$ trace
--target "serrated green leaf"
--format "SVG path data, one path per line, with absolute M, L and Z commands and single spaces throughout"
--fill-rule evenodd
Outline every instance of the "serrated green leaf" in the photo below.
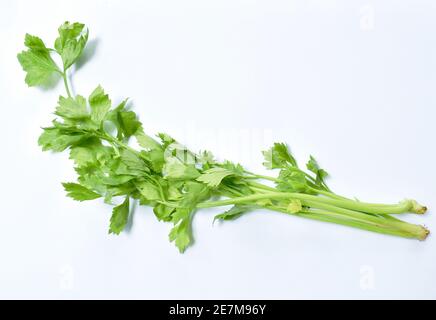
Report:
M 157 136 L 161 141 L 164 149 L 165 149 L 170 145 L 177 142 L 176 141 L 175 139 L 174 139 L 169 135 L 165 133 L 158 133 Z
M 313 156 L 310 156 L 310 158 L 306 165 L 307 169 L 311 171 L 316 174 L 320 168 L 317 162 Z
M 209 187 L 214 188 L 220 185 L 221 181 L 225 178 L 234 174 L 234 172 L 230 170 L 223 168 L 219 167 L 215 167 L 208 170 L 207 170 L 196 179 L 196 180 L 204 183 L 209 186 Z
M 198 203 L 210 197 L 210 191 L 208 187 L 201 183 L 192 181 L 188 182 L 184 183 L 184 192 L 179 203 L 179 207 L 172 214 L 172 221 L 174 226 L 169 235 L 170 241 L 174 241 L 180 252 L 184 252 L 192 241 L 191 219 L 197 204 Z
M 101 165 L 103 160 L 108 158 L 113 157 L 113 149 L 107 146 L 103 146 L 99 139 L 93 138 L 82 141 L 71 148 L 70 153 L 70 158 L 79 166 L 89 165 L 90 164 Z
M 163 168 L 164 176 L 166 179 L 175 180 L 190 180 L 198 178 L 200 175 L 199 171 L 195 167 L 194 165 L 182 163 L 180 160 L 174 157 L 169 157 L 165 160 L 165 164 Z
M 123 231 L 128 221 L 129 213 L 129 197 L 126 197 L 123 203 L 113 208 L 112 215 L 110 221 L 109 233 L 115 234 L 118 235 Z
M 162 148 L 161 146 L 156 140 L 149 136 L 145 134 L 142 130 L 137 130 L 135 136 L 136 138 L 138 143 L 141 147 L 146 149 L 149 150 L 153 150 L 157 149 L 162 150 Z
M 49 128 L 45 128 L 43 132 L 40 136 L 38 140 L 38 144 L 42 147 L 43 151 L 50 150 L 57 152 L 60 152 L 71 146 L 75 145 L 87 138 L 87 136 L 83 134 L 63 134 L 62 130 L 55 128 L 51 127 Z
M 174 243 L 182 254 L 191 243 L 192 241 L 191 218 L 193 213 L 191 208 L 177 208 L 172 214 L 172 221 L 174 222 L 174 226 L 171 230 L 169 236 L 169 240 Z
M 315 174 L 315 184 L 320 188 L 327 191 L 330 191 L 328 187 L 325 182 L 325 178 L 329 177 L 328 176 L 328 172 L 323 169 L 321 169 L 318 163 L 313 156 L 310 156 L 310 158 L 306 165 L 307 169 Z
M 86 166 L 76 167 L 75 170 L 79 175 L 78 180 L 82 185 L 93 190 L 94 190 L 100 194 L 104 194 L 107 192 L 108 186 L 102 182 L 102 179 L 105 175 L 105 171 L 103 167 L 95 164 L 90 164 Z
M 28 34 L 26 34 L 25 37 L 25 41 L 24 43 L 26 47 L 32 50 L 38 50 L 43 51 L 48 50 L 43 41 L 39 37 Z
M 23 69 L 26 73 L 25 82 L 30 86 L 44 85 L 47 84 L 55 73 L 60 73 L 60 71 L 56 64 L 51 57 L 50 52 L 41 39 L 33 35 L 26 34 L 25 39 L 25 46 L 28 47 L 28 51 L 22 51 L 17 57 Z
M 95 123 L 100 124 L 105 118 L 111 106 L 111 101 L 108 95 L 106 94 L 101 86 L 98 86 L 91 94 L 88 98 L 91 110 L 91 118 Z
M 184 183 L 183 193 L 182 195 L 183 199 L 179 202 L 181 207 L 189 208 L 194 209 L 197 203 L 205 200 L 210 197 L 210 188 L 203 184 L 195 181 L 188 181 Z
M 268 169 L 284 168 L 290 166 L 298 167 L 297 163 L 295 159 L 290 152 L 286 144 L 282 143 L 274 143 L 273 147 L 268 150 L 263 152 L 263 154 L 265 159 L 264 166 Z
M 78 23 L 70 23 L 67 21 L 58 28 L 59 36 L 55 42 L 55 47 L 56 51 L 60 54 L 64 65 L 64 69 L 68 69 L 73 63 L 75 63 L 83 51 L 88 39 L 88 30 L 83 32 L 84 28 L 84 24 Z
M 164 221 L 168 222 L 172 220 L 172 213 L 174 212 L 175 208 L 169 207 L 164 205 L 164 204 L 159 203 L 154 206 L 153 211 L 155 215 L 158 219 L 160 221 Z
M 137 118 L 137 114 L 132 111 L 120 111 L 118 115 L 118 119 L 123 135 L 127 138 L 133 135 L 137 132 L 137 130 L 141 128 L 141 124 Z
M 54 45 L 56 50 L 61 53 L 69 40 L 75 39 L 81 34 L 84 28 L 84 24 L 76 22 L 75 23 L 71 23 L 67 21 L 66 20 L 58 29 L 59 36 L 55 41 L 55 45 Z
M 191 243 L 192 239 L 190 220 L 190 212 L 186 209 L 179 209 L 175 212 L 185 217 L 179 220 L 181 221 L 171 229 L 169 236 L 169 241 L 174 242 L 180 253 L 183 253 L 186 249 Z
M 140 175 L 144 173 L 148 173 L 150 171 L 143 159 L 142 159 L 135 153 L 129 150 L 123 149 L 121 152 L 121 159 L 122 161 L 127 167 L 131 172 L 132 175 Z
M 135 183 L 136 186 L 142 196 L 146 200 L 150 201 L 161 200 L 161 198 L 158 187 L 157 187 L 153 184 L 151 182 L 145 181 L 140 181 Z
M 240 176 L 244 174 L 244 169 L 241 164 L 236 164 L 230 161 L 224 161 L 224 162 L 221 166 L 221 167 L 233 172 L 234 175 L 240 175 Z
M 152 168 L 156 173 L 162 173 L 163 167 L 165 163 L 165 155 L 163 150 L 161 149 L 153 149 L 145 153 L 147 157 L 148 158 Z
M 292 192 L 303 192 L 307 190 L 308 186 L 306 177 L 304 173 L 294 168 L 281 169 L 278 179 L 279 181 L 277 184 L 277 189 L 281 191 Z
M 67 195 L 75 200 L 80 201 L 91 200 L 96 199 L 101 197 L 102 196 L 89 189 L 79 184 L 75 183 L 63 183 L 64 188 L 67 193 Z
M 111 110 L 108 114 L 107 119 L 113 122 L 117 129 L 117 139 L 127 139 L 132 136 L 142 131 L 142 124 L 138 119 L 136 114 L 132 111 L 127 111 L 126 109 L 127 99 L 123 100 L 115 109 Z
M 89 117 L 89 113 L 87 109 L 86 99 L 82 96 L 78 95 L 75 98 L 71 97 L 66 97 L 60 96 L 58 101 L 58 105 L 56 109 L 55 114 L 65 119 L 74 120 L 80 120 L 85 119 Z
M 109 186 L 119 186 L 124 184 L 134 179 L 135 177 L 131 175 L 117 175 L 111 174 L 107 176 L 102 176 L 100 179 L 101 183 L 102 183 Z
M 70 153 L 70 159 L 74 160 L 75 163 L 79 166 L 81 166 L 86 165 L 90 163 L 94 163 L 96 161 L 94 151 L 92 148 L 84 147 L 82 146 L 79 146 L 71 148 Z

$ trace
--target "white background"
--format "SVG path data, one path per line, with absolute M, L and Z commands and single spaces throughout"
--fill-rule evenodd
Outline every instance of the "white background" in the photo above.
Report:
M 222 1 L 23 1 L 1 0 L 0 5 L 0 93 L 1 121 L 0 298 L 252 298 L 275 299 L 332 298 L 358 299 L 385 298 L 436 298 L 436 242 L 431 235 L 426 242 L 407 240 L 261 211 L 250 214 L 237 221 L 211 226 L 215 210 L 198 212 L 193 223 L 196 243 L 182 256 L 166 238 L 171 225 L 157 222 L 149 208 L 137 208 L 129 231 L 118 237 L 106 234 L 111 208 L 100 201 L 78 203 L 66 197 L 59 182 L 74 180 L 74 173 L 67 154 L 42 153 L 37 144 L 40 127 L 49 123 L 58 95 L 64 92 L 60 84 L 52 91 L 29 88 L 24 84 L 24 75 L 16 59 L 26 32 L 41 36 L 50 46 L 56 36 L 56 29 L 65 20 L 85 22 L 90 28 L 89 60 L 76 73 L 73 80 L 75 92 L 88 95 L 99 83 L 111 94 L 114 103 L 129 96 L 148 133 L 162 131 L 171 133 L 194 150 L 211 148 L 218 157 L 244 162 L 251 170 L 262 171 L 260 151 L 273 141 L 286 141 L 302 163 L 312 153 L 331 174 L 330 184 L 335 191 L 369 201 L 396 202 L 406 197 L 412 197 L 436 209 L 435 188 L 436 10 L 434 1 Z M 427 216 L 403 216 L 409 221 L 424 224 L 436 232 L 435 210 L 431 210 Z

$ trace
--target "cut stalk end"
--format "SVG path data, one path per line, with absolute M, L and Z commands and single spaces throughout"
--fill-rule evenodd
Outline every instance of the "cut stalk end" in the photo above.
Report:
M 421 231 L 418 236 L 418 238 L 420 241 L 424 241 L 428 236 L 430 234 L 430 230 L 423 226 L 421 226 Z
M 427 211 L 427 207 L 425 206 L 420 205 L 417 201 L 413 200 L 405 200 L 402 202 L 406 204 L 408 209 L 406 209 L 410 212 L 418 214 L 425 214 Z

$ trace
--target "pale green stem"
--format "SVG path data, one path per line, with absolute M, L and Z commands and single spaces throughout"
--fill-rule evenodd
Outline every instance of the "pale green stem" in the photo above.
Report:
M 271 193 L 251 195 L 243 197 L 206 202 L 201 204 L 202 207 L 212 207 L 226 205 L 237 204 L 260 200 L 266 199 L 273 200 L 289 200 L 312 201 L 313 204 L 327 204 L 347 209 L 359 211 L 376 214 L 396 214 L 408 212 L 411 212 L 414 207 L 412 201 L 407 201 L 394 205 L 388 205 L 380 206 L 376 204 L 366 204 L 366 203 L 347 200 L 332 199 L 297 193 L 273 192 L 269 192 Z
M 321 221 L 344 225 L 378 233 L 393 235 L 408 238 L 415 238 L 420 240 L 424 240 L 428 236 L 429 232 L 427 229 L 421 226 L 402 222 L 402 225 L 391 225 L 389 220 L 381 218 L 381 221 L 377 224 L 370 222 L 351 219 L 346 215 L 324 211 L 308 209 L 294 214 L 289 213 L 286 209 L 276 206 L 269 206 L 268 209 L 288 214 L 306 218 Z
M 72 96 L 68 85 L 67 74 L 65 69 L 63 73 L 62 71 L 62 76 L 63 80 L 67 95 L 71 98 Z

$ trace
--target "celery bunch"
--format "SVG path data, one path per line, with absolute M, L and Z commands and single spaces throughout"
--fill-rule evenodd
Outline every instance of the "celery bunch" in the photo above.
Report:
M 248 171 L 240 165 L 228 161 L 220 162 L 209 152 L 194 153 L 165 133 L 160 133 L 154 138 L 146 134 L 136 114 L 126 108 L 127 99 L 115 106 L 100 85 L 87 97 L 73 94 L 69 84 L 69 72 L 82 54 L 88 39 L 88 31 L 83 24 L 66 22 L 58 28 L 59 35 L 54 44 L 54 48 L 48 48 L 40 38 L 27 34 L 25 38 L 26 50 L 18 54 L 18 59 L 26 73 L 26 83 L 30 86 L 42 86 L 49 82 L 63 80 L 67 96 L 60 96 L 55 111 L 56 118 L 50 127 L 44 128 L 39 140 L 42 149 L 57 152 L 68 151 L 78 176 L 77 181 L 63 184 L 68 196 L 78 201 L 82 201 L 103 198 L 105 202 L 112 205 L 115 199 L 122 198 L 121 204 L 114 205 L 110 221 L 109 232 L 115 234 L 122 232 L 128 222 L 132 200 L 151 207 L 157 219 L 174 224 L 169 237 L 182 253 L 192 242 L 192 219 L 197 209 L 226 206 L 232 206 L 228 210 L 216 216 L 217 220 L 234 220 L 252 210 L 267 209 L 290 215 L 339 224 L 385 234 L 424 240 L 430 232 L 425 227 L 404 222 L 393 216 L 407 212 L 425 214 L 426 208 L 413 200 L 405 200 L 395 204 L 376 204 L 357 201 L 335 194 L 326 184 L 327 173 L 312 156 L 304 168 L 300 167 L 286 145 L 282 143 L 276 143 L 264 153 L 265 159 L 264 165 L 269 169 L 279 171 L 275 177 L 260 175 Z M 135 138 L 141 148 L 136 150 L 129 145 L 130 138 Z M 53 59 L 53 55 L 58 55 L 63 64 L 59 67 Z M 265 181 L 274 182 L 274 187 L 269 186 Z

